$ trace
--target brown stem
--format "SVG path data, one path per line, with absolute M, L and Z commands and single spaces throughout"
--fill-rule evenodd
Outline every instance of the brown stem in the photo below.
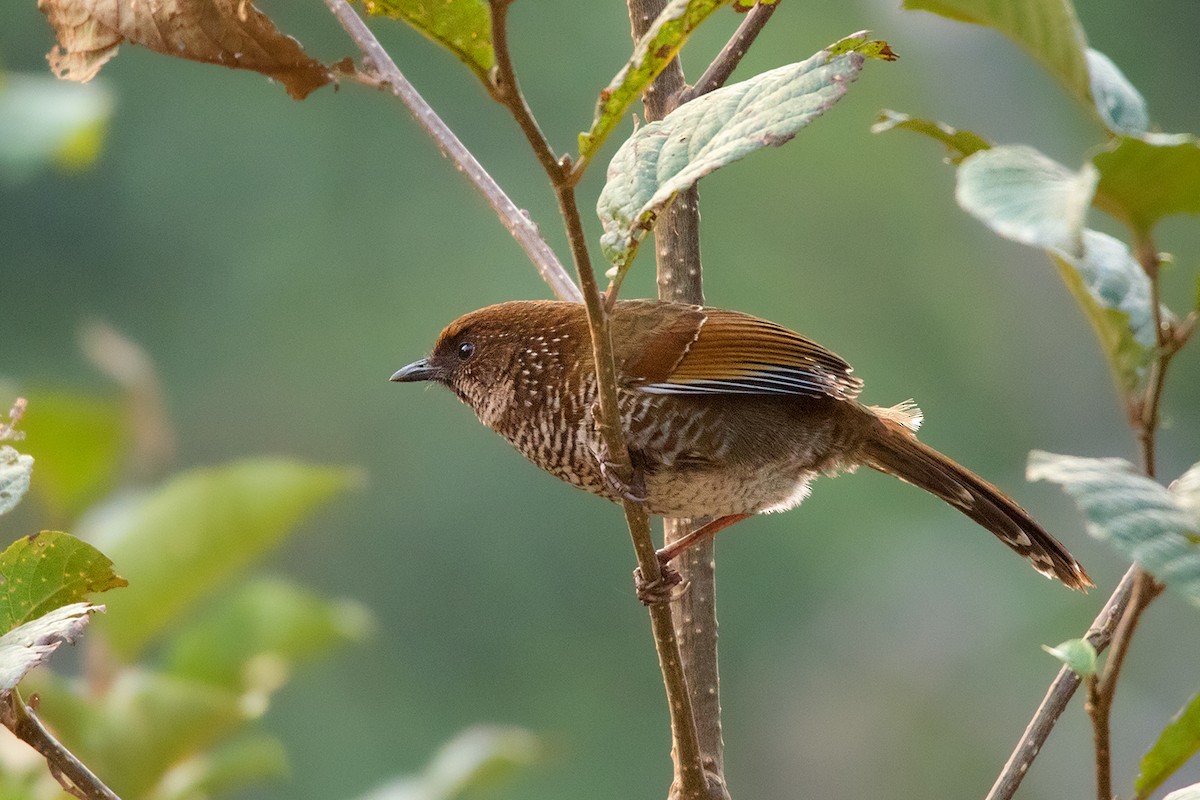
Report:
M 0 722 L 45 758 L 51 773 L 66 792 L 85 800 L 121 800 L 75 756 L 53 737 L 14 689 L 0 694 Z
M 390 56 L 346 0 L 325 0 L 326 4 L 364 55 L 365 72 L 351 75 L 357 81 L 389 91 L 405 105 L 418 123 L 435 142 L 441 151 L 481 194 L 525 252 L 556 296 L 561 299 L 577 302 L 582 300 L 579 290 L 553 251 L 541 236 L 535 224 L 506 194 L 404 76 Z
M 738 29 L 696 83 L 684 91 L 680 98 L 680 105 L 724 85 L 748 50 L 780 4 L 781 0 L 771 3 L 757 3 L 745 16 Z
M 595 364 L 598 401 L 597 426 L 618 477 L 628 482 L 634 474 L 626 445 L 616 389 L 617 384 L 608 317 L 595 278 L 575 194 L 575 182 L 569 158 L 556 159 L 520 91 L 507 44 L 507 8 L 510 0 L 491 0 L 493 39 L 497 63 L 494 83 L 496 99 L 510 110 L 552 183 L 566 229 L 585 304 Z M 695 721 L 670 605 L 662 603 L 649 606 L 655 642 L 669 705 L 673 753 L 680 796 L 689 800 L 706 800 L 707 789 Z M 624 500 L 624 511 L 642 578 L 650 584 L 659 583 L 664 575 L 655 549 L 647 515 L 640 503 Z

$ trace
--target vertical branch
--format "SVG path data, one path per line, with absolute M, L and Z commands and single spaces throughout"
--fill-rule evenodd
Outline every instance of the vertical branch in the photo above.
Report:
M 565 226 L 586 309 L 596 372 L 598 407 L 596 417 L 598 430 L 617 476 L 628 483 L 634 470 L 626 446 L 619 404 L 609 322 L 597 285 L 575 195 L 576 176 L 569 158 L 557 158 L 536 122 L 520 90 L 507 45 L 507 11 L 511 0 L 491 0 L 493 44 L 498 55 L 493 88 L 495 98 L 510 110 L 552 183 Z M 710 796 L 701 756 L 692 704 L 670 605 L 656 602 L 648 608 L 669 706 L 675 774 L 671 794 L 681 800 L 707 800 Z M 630 535 L 638 559 L 640 576 L 650 585 L 663 585 L 663 571 L 654 546 L 648 516 L 640 503 L 627 499 L 622 503 Z
M 719 682 L 714 539 L 710 537 L 688 548 L 675 562 L 687 588 L 673 601 L 676 630 L 696 720 L 697 733 L 712 798 L 729 798 L 725 783 Z M 661 301 L 704 304 L 699 231 L 700 220 L 698 189 L 694 186 L 679 195 L 660 218 L 654 230 L 658 296 Z M 687 87 L 679 58 L 673 59 L 647 89 L 643 97 L 647 122 L 660 119 L 680 104 L 720 87 L 728 79 L 775 9 L 777 4 L 755 6 L 694 87 Z M 666 4 L 663 0 L 627 0 L 633 39 L 640 39 Z M 669 547 L 709 519 L 664 519 L 664 543 Z

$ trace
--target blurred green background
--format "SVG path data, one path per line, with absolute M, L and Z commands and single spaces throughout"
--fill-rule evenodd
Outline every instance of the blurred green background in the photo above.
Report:
M 378 636 L 300 674 L 265 718 L 289 746 L 294 778 L 253 797 L 336 800 L 423 765 L 437 745 L 477 720 L 522 724 L 544 737 L 544 759 L 491 793 L 504 798 L 662 797 L 669 779 L 667 720 L 646 614 L 631 593 L 632 556 L 618 510 L 537 472 L 444 391 L 388 384 L 390 372 L 425 353 L 443 324 L 485 303 L 549 294 L 514 242 L 394 99 L 349 85 L 294 102 L 260 76 L 168 59 L 128 45 L 100 76 L 117 101 L 105 149 L 93 170 L 0 179 L 0 374 L 28 392 L 35 415 L 39 387 L 112 391 L 78 351 L 79 324 L 103 318 L 145 346 L 159 366 L 179 440 L 177 466 L 205 465 L 263 452 L 366 467 L 369 483 L 291 540 L 270 566 L 328 594 L 358 597 L 379 616 Z M 903 132 L 874 137 L 867 129 L 881 107 L 942 119 L 1000 142 L 1027 142 L 1074 168 L 1102 138 L 1096 124 L 1020 51 L 996 33 L 900 10 L 890 2 L 785 2 L 736 77 L 803 58 L 849 32 L 870 27 L 902 56 L 896 65 L 871 64 L 842 103 L 786 147 L 761 153 L 702 182 L 707 302 L 765 316 L 816 338 L 855 364 L 871 404 L 916 398 L 927 415 L 923 438 L 1008 489 L 1080 557 L 1100 586 L 1088 597 L 1043 580 L 968 520 L 912 488 L 873 473 L 820 481 L 801 511 L 747 522 L 721 537 L 718 552 L 727 774 L 735 797 L 982 797 L 1057 668 L 1037 647 L 1082 634 L 1124 569 L 1116 557 L 1086 536 L 1070 501 L 1051 486 L 1022 480 L 1028 450 L 1137 457 L 1092 333 L 1043 254 L 996 238 L 954 205 L 952 176 L 935 144 Z M 629 53 L 624 4 L 521 2 L 512 10 L 514 56 L 528 97 L 550 139 L 565 150 L 590 120 L 595 97 Z M 1154 123 L 1169 132 L 1200 131 L 1195 0 L 1079 0 L 1078 11 L 1092 45 L 1110 55 L 1147 98 Z M 563 236 L 544 177 L 509 118 L 453 58 L 393 21 L 372 23 L 400 66 L 562 253 Z M 1200 684 L 1196 611 L 1168 593 L 1150 611 L 1129 660 L 1115 709 L 1118 788 L 1130 785 L 1143 749 Z M 1090 734 L 1076 702 L 1026 780 L 1025 798 L 1091 797 Z M 1172 478 L 1200 457 L 1200 352 L 1194 344 L 1176 362 L 1167 391 L 1160 474 Z M 1 0 L 0 63 L 10 72 L 43 72 L 53 35 L 33 0 Z M 322 4 L 273 1 L 261 7 L 317 57 L 331 62 L 355 51 Z M 1158 245 L 1180 256 L 1166 278 L 1166 303 L 1186 312 L 1200 258 L 1196 220 L 1168 219 Z M 695 77 L 739 19 L 722 12 L 685 49 L 684 66 Z M 652 263 L 646 252 L 627 283 L 626 297 L 653 292 Z M 590 209 L 603 179 L 602 162 L 581 188 L 581 204 Z M 1092 225 L 1117 232 L 1093 210 Z M 1170 784 L 1200 777 L 1194 766 Z

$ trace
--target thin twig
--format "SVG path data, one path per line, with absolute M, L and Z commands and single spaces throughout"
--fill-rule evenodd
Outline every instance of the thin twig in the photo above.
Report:
M 364 56 L 365 75 L 353 76 L 359 81 L 384 88 L 400 99 L 423 129 L 431 136 L 441 151 L 483 196 L 511 234 L 525 251 L 543 279 L 560 299 L 577 302 L 583 300 L 579 290 L 559 260 L 524 211 L 517 207 L 405 77 L 364 22 L 345 0 L 324 0 Z
M 557 159 L 521 93 L 507 44 L 507 11 L 510 0 L 491 0 L 493 45 L 497 55 L 493 96 L 510 110 L 553 185 L 566 230 L 586 309 L 596 371 L 597 401 L 596 426 L 617 476 L 628 483 L 633 477 L 633 468 L 626 444 L 616 389 L 617 383 L 608 316 L 600 296 L 575 195 L 575 181 L 569 158 Z M 707 793 L 691 700 L 683 668 L 670 605 L 663 603 L 649 605 L 653 632 L 668 699 L 672 732 L 673 751 L 682 781 L 682 797 L 688 800 L 705 800 Z M 647 515 L 642 504 L 627 499 L 622 504 L 642 578 L 650 584 L 661 583 L 663 575 L 655 549 Z
M 777 1 L 770 3 L 757 3 L 746 15 L 734 34 L 695 84 L 683 91 L 679 98 L 679 104 L 685 103 L 724 85 L 777 8 L 781 2 Z
M 1055 725 L 1080 684 L 1080 677 L 1064 665 L 1059 671 L 1008 760 L 984 800 L 1011 800 Z M 1137 568 L 1133 566 L 1126 573 L 1094 621 L 1085 637 L 1099 653 L 1106 649 L 1111 641 L 1114 630 L 1129 604 Z
M 18 737 L 29 745 L 46 759 L 50 771 L 65 791 L 84 800 L 121 800 L 75 756 L 53 737 L 14 689 L 0 696 L 0 721 Z

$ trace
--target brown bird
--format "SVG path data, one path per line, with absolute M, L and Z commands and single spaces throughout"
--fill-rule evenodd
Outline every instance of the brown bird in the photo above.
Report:
M 594 421 L 597 391 L 585 309 L 581 304 L 549 301 L 512 301 L 471 312 L 450 324 L 439 336 L 431 356 L 399 369 L 392 382 L 433 381 L 447 386 L 487 424 L 539 467 L 580 488 L 618 502 L 624 497 L 643 502 L 648 513 L 674 517 L 715 517 L 717 528 L 752 514 L 786 510 L 803 501 L 815 476 L 850 471 L 864 464 L 933 493 L 984 527 L 1042 572 L 1077 590 L 1094 584 L 1067 550 L 999 489 L 915 438 L 922 414 L 911 402 L 884 409 L 857 402 L 862 383 L 844 360 L 818 344 L 776 324 L 742 313 L 705 307 L 635 300 L 618 302 L 610 318 L 621 413 L 635 477 L 628 485 L 612 477 Z

